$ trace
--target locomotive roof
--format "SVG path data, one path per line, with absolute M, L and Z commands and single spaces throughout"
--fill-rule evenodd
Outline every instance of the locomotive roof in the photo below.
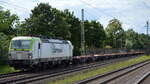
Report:
M 70 44 L 70 41 L 66 40 L 53 39 L 42 39 L 42 42 L 47 43 L 61 43 Z
M 43 39 L 38 37 L 24 36 L 17 36 L 19 37 L 15 37 L 11 40 L 24 40 L 37 39 L 41 39 L 42 42 L 47 43 L 60 43 L 71 44 L 71 42 L 67 40 L 63 40 L 55 39 Z
M 22 36 L 17 36 L 19 37 L 15 37 L 11 40 L 27 40 L 30 39 L 28 40 L 32 39 L 32 37 Z
M 24 36 L 18 36 L 16 37 L 15 37 L 11 40 L 32 40 L 30 39 L 40 40 L 40 38 L 36 37 Z

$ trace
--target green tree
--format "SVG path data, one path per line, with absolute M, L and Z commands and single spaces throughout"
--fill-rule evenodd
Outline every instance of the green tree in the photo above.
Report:
M 102 48 L 104 43 L 105 37 L 105 33 L 103 27 L 99 22 L 93 21 L 86 21 L 84 22 L 85 26 L 85 36 L 86 44 L 86 48 L 94 47 L 99 48 L 101 47 Z M 72 43 L 74 46 L 74 52 L 75 54 L 73 55 L 78 55 L 80 54 L 81 42 L 81 21 L 77 18 L 75 17 L 73 12 L 69 12 L 69 10 L 65 9 L 63 13 L 65 18 L 66 18 L 67 24 L 68 22 L 70 26 L 71 26 L 69 30 L 70 30 L 71 36 L 71 38 L 69 39 Z
M 8 50 L 10 39 L 10 38 L 3 33 L 0 33 L 0 45 L 1 43 L 0 48 L 0 64 L 5 64 L 7 59 L 8 54 Z
M 2 64 L 6 63 L 8 51 L 9 42 L 12 36 L 15 35 L 15 31 L 14 27 L 16 22 L 18 21 L 18 17 L 14 14 L 11 14 L 9 10 L 5 11 L 1 9 L 3 8 L 0 8 L 0 64 Z
M 141 49 L 144 48 L 144 43 L 146 43 L 148 39 L 147 40 L 148 37 L 144 34 L 139 34 L 132 29 L 130 29 L 126 31 L 125 34 L 126 38 L 125 45 L 126 48 Z
M 81 39 L 81 27 L 80 23 L 81 23 L 79 19 L 76 17 L 75 17 L 73 12 L 69 12 L 68 8 L 67 10 L 66 8 L 63 12 L 63 15 L 65 19 L 66 17 L 66 21 L 70 26 L 69 30 L 71 35 L 71 37 L 67 40 L 70 40 L 74 46 L 74 51 L 73 51 L 75 56 L 78 55 L 80 55 Z
M 0 32 L 4 32 L 3 33 L 8 35 L 12 34 L 15 34 L 14 27 L 14 26 L 16 22 L 17 20 L 18 22 L 18 18 L 15 14 L 11 14 L 9 10 L 6 11 L 0 10 Z
M 60 37 L 64 39 L 70 38 L 70 34 L 69 30 L 70 26 L 66 21 L 66 20 L 63 16 L 63 12 L 51 7 L 48 3 L 44 4 L 46 3 L 40 3 L 38 6 L 33 9 L 31 14 L 30 17 L 31 18 L 26 19 L 25 23 L 23 24 L 23 28 L 26 28 L 23 30 L 26 30 L 27 34 L 30 35 L 40 35 L 49 37 L 56 38 Z
M 85 21 L 85 35 L 86 45 L 89 49 L 91 47 L 99 48 L 103 48 L 104 44 L 105 36 L 106 38 L 105 32 L 103 27 L 99 22 L 93 21 Z
M 134 42 L 135 44 L 136 32 L 132 29 L 128 29 L 125 33 L 126 38 L 125 43 L 125 47 L 128 48 L 133 48 Z
M 112 19 L 111 21 L 110 19 L 108 26 L 107 24 L 106 31 L 107 37 L 106 44 L 112 46 L 114 48 L 121 48 L 123 46 L 124 40 L 124 31 L 122 27 L 122 23 L 117 19 Z

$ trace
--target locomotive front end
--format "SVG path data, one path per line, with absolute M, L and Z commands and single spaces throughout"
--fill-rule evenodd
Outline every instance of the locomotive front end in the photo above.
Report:
M 30 67 L 30 66 L 32 62 L 32 54 L 33 56 L 32 51 L 32 46 L 33 44 L 32 37 L 16 37 L 12 39 L 10 43 L 9 52 L 9 62 L 10 66 L 12 66 L 17 69 L 23 68 Z

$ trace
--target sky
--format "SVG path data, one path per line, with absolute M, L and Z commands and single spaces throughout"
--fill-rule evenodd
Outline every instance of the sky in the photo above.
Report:
M 120 20 L 122 24 L 124 30 L 131 29 L 131 28 L 137 32 L 140 33 L 146 33 L 146 29 L 145 24 L 146 26 L 146 21 L 149 21 L 150 23 L 150 0 L 0 0 L 0 6 L 2 6 L 6 11 L 7 9 L 11 11 L 11 13 L 16 14 L 18 15 L 21 21 L 22 21 L 26 18 L 29 18 L 32 9 L 40 3 L 49 3 L 51 6 L 60 10 L 68 9 L 71 11 L 73 11 L 75 16 L 81 19 L 81 9 L 84 9 L 85 13 L 84 11 L 85 20 L 95 20 L 100 22 L 105 27 L 106 27 L 110 20 L 114 18 L 116 18 Z

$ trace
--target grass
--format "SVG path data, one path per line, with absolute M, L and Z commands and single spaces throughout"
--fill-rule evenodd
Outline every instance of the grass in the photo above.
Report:
M 12 72 L 16 72 L 16 70 L 12 67 L 11 67 L 8 65 L 0 65 L 0 74 L 8 73 Z
M 67 76 L 58 80 L 48 82 L 50 83 L 48 84 L 68 84 L 81 80 L 94 76 L 98 74 L 102 74 L 107 72 L 111 72 L 111 71 L 119 69 L 139 62 L 149 59 L 150 59 L 150 56 L 142 56 L 137 58 L 136 58 L 125 61 L 123 61 L 121 62 L 108 65 L 101 68 L 96 68 L 92 70 L 88 70 L 83 72 L 79 72 L 79 73 L 73 75 Z

